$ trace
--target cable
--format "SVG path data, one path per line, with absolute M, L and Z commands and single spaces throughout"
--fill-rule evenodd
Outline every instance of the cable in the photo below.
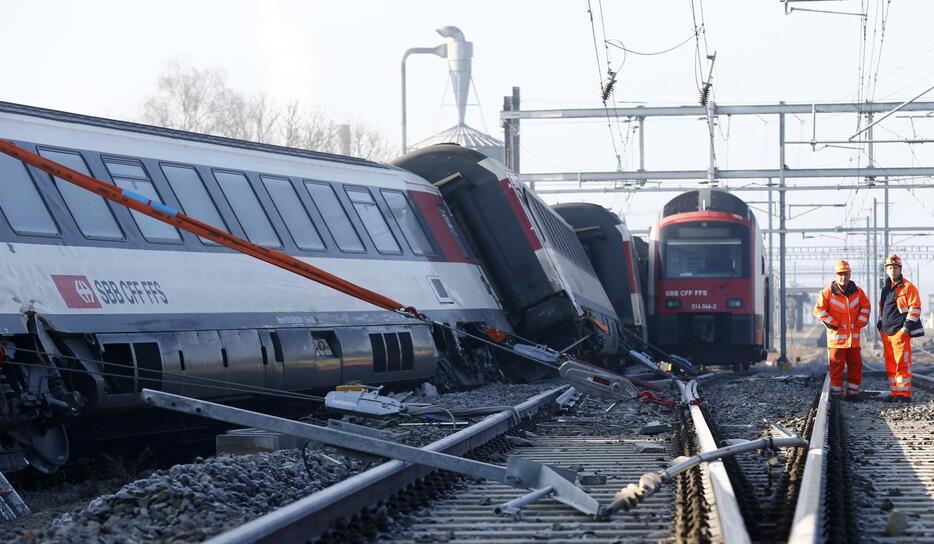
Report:
M 163 370 L 161 374 L 181 379 L 185 381 L 171 382 L 163 379 L 162 382 L 174 384 L 227 390 L 255 394 L 284 397 L 299 400 L 324 401 L 324 397 L 303 394 L 264 387 L 199 376 L 191 376 Z M 122 369 L 131 369 L 136 367 L 131 365 L 79 357 L 17 347 L 15 351 L 21 351 L 49 357 L 75 360 L 83 362 L 88 362 L 105 367 L 118 367 Z M 0 365 L 7 364 L 15 364 L 48 368 L 46 364 L 16 362 L 6 359 Z M 102 372 L 98 371 L 97 374 L 125 379 L 133 379 L 133 376 L 112 372 Z M 87 369 L 72 369 L 55 366 L 59 370 L 74 371 L 88 374 Z M 154 378 L 138 378 L 142 380 L 158 381 Z M 198 383 L 191 383 L 192 380 L 198 380 Z M 221 385 L 208 385 L 211 383 L 216 383 Z
M 871 96 L 870 100 L 874 101 L 875 94 L 877 89 L 878 73 L 881 66 L 881 62 L 886 29 L 889 11 L 890 10 L 891 0 L 887 0 L 882 16 L 880 37 L 879 48 L 879 52 L 873 76 Z
M 615 39 L 606 40 L 606 43 L 624 51 L 627 53 L 643 56 L 654 56 L 668 53 L 677 49 L 691 41 L 697 34 L 696 32 L 678 44 L 663 50 L 651 52 L 641 52 L 629 49 L 623 44 L 621 40 Z
M 280 394 L 268 393 L 259 393 L 254 390 L 244 389 L 236 387 L 198 384 L 197 387 L 223 390 L 227 391 L 251 394 L 264 394 L 268 396 L 287 398 L 294 400 L 305 400 L 324 401 L 321 397 L 308 399 L 306 395 L 294 394 L 285 391 Z M 17 361 L 13 361 L 8 359 L 1 363 L 15 366 L 48 369 L 50 366 L 40 363 L 28 363 Z M 190 386 L 194 385 L 188 382 L 142 377 L 144 378 L 137 378 L 141 381 L 149 381 L 167 384 L 185 386 Z M 122 374 L 110 372 L 96 372 L 95 374 L 102 376 L 112 377 L 120 379 L 133 379 L 133 377 Z M 75 373 L 88 374 L 87 370 L 79 368 L 57 367 L 56 370 L 60 372 L 71 372 Z
M 605 106 L 608 99 L 612 97 L 615 98 L 615 86 L 618 80 L 617 78 L 626 62 L 627 56 L 625 50 L 623 58 L 619 66 L 615 71 L 611 71 L 610 51 L 605 28 L 605 20 L 602 0 L 598 0 L 598 4 L 600 11 L 600 16 L 601 26 L 606 58 L 606 64 L 608 72 L 608 80 L 606 85 L 603 90 L 602 98 Z M 617 162 L 617 171 L 622 171 L 621 156 L 626 153 L 626 148 L 627 144 L 622 133 L 622 126 L 618 112 L 615 107 L 615 100 L 613 100 L 614 106 L 614 117 L 616 122 L 621 144 L 621 151 L 618 151 L 616 156 Z
M 694 4 L 694 0 L 690 0 L 691 12 L 693 22 L 695 43 L 695 68 L 694 73 L 696 86 L 699 92 L 701 91 L 701 85 L 700 81 L 703 79 L 703 68 L 701 60 L 700 47 L 700 36 L 699 34 L 700 30 L 697 22 Z
M 602 70 L 597 42 L 597 38 L 593 13 L 590 0 L 586 0 L 590 24 L 592 32 L 592 37 L 595 55 L 595 59 L 597 64 L 598 77 L 601 93 L 605 93 L 605 89 L 603 81 Z M 608 129 L 611 136 L 611 141 L 614 153 L 618 162 L 619 153 L 616 142 L 616 138 L 613 130 L 609 112 L 605 99 L 603 103 L 606 116 Z

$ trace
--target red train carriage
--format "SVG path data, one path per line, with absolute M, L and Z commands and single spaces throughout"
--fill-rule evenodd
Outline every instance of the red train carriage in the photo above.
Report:
M 650 289 L 648 306 L 650 314 L 650 334 L 653 342 L 663 349 L 683 355 L 700 364 L 737 365 L 745 367 L 765 358 L 767 342 L 766 317 L 766 280 L 762 236 L 752 211 L 742 200 L 722 190 L 706 189 L 682 193 L 666 204 L 650 237 L 649 259 Z

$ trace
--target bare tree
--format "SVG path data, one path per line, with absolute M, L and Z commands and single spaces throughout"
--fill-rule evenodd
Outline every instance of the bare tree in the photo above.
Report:
M 281 107 L 275 104 L 264 94 L 246 95 L 229 87 L 224 72 L 215 69 L 195 68 L 173 60 L 158 80 L 156 92 L 142 104 L 140 118 L 142 122 L 170 128 L 331 153 L 339 153 L 338 123 L 319 109 L 304 108 L 296 101 Z M 383 162 L 394 158 L 394 146 L 376 130 L 361 123 L 351 123 L 351 155 Z

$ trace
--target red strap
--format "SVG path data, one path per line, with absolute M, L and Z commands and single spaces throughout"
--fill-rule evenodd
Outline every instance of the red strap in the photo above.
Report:
M 244 254 L 249 255 L 351 296 L 390 311 L 403 311 L 415 317 L 424 317 L 411 307 L 403 308 L 402 304 L 392 299 L 345 280 L 279 251 L 260 246 L 183 214 L 159 203 L 153 206 L 153 201 L 144 202 L 128 195 L 118 187 L 98 180 L 61 165 L 6 141 L 0 140 L 0 151 L 48 173 L 99 195 L 106 199 L 134 210 L 193 234 L 210 240 Z
M 677 406 L 677 402 L 675 401 L 657 397 L 649 391 L 643 391 L 637 395 L 637 398 L 646 404 L 657 404 L 668 407 L 669 409 L 673 409 Z

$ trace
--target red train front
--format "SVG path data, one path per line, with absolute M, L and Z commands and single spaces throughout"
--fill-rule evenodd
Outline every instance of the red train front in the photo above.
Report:
M 667 351 L 680 354 L 702 364 L 747 366 L 765 358 L 767 341 L 767 280 L 761 233 L 751 209 L 740 199 L 722 190 L 702 189 L 681 194 L 667 203 L 651 235 L 649 272 L 651 279 L 648 306 L 650 314 L 650 333 L 655 344 Z

